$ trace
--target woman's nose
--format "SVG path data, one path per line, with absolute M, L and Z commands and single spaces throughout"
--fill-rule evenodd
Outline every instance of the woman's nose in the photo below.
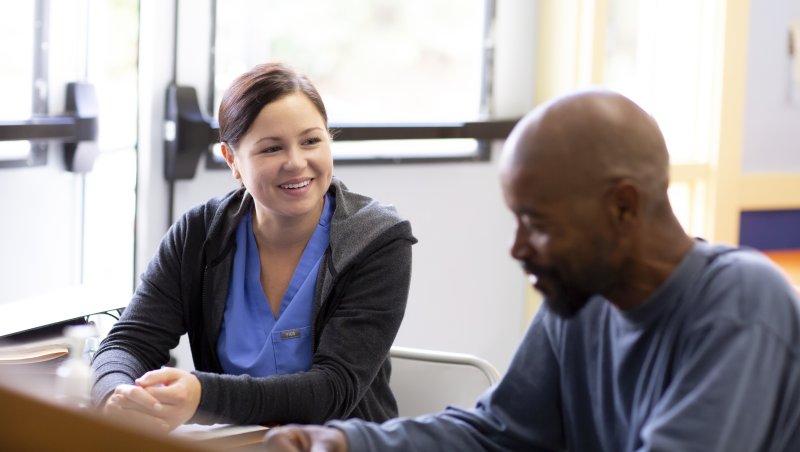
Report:
M 286 160 L 284 163 L 284 169 L 293 171 L 305 168 L 306 164 L 306 160 L 302 150 L 296 146 L 292 146 L 287 149 L 286 156 Z

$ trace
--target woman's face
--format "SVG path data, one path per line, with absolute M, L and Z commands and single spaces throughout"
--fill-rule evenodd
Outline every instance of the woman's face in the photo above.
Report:
M 324 196 L 331 182 L 333 166 L 329 134 L 324 120 L 312 102 L 302 92 L 295 92 L 270 103 L 263 108 L 240 141 L 235 152 L 223 143 L 223 153 L 235 177 L 240 180 L 255 200 L 256 214 L 276 219 L 301 217 L 310 214 L 319 214 Z

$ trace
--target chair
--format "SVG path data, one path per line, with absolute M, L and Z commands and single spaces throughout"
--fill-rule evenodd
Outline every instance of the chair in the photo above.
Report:
M 441 411 L 448 406 L 464 408 L 472 408 L 480 395 L 500 379 L 498 371 L 487 361 L 472 355 L 393 346 L 390 351 L 392 370 L 390 386 L 396 398 L 400 416 L 414 416 Z

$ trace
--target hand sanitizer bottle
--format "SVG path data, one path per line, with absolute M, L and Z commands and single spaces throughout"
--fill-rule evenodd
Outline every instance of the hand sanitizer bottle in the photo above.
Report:
M 64 335 L 68 342 L 70 350 L 68 357 L 58 368 L 56 372 L 56 397 L 58 401 L 74 408 L 86 408 L 90 406 L 90 397 L 92 381 L 92 373 L 90 365 L 83 353 L 87 342 L 97 334 L 93 325 L 77 325 L 65 327 Z

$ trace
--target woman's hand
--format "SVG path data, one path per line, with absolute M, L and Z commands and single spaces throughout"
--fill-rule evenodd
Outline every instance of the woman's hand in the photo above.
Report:
M 173 368 L 163 368 L 158 370 L 148 372 L 135 381 L 135 385 L 118 385 L 102 407 L 102 413 L 112 418 L 150 428 L 156 428 L 167 433 L 189 420 L 195 413 L 199 404 L 201 392 L 201 385 L 196 376 L 188 372 Z
M 154 429 L 165 433 L 171 430 L 169 423 L 157 415 L 163 410 L 163 405 L 143 388 L 135 385 L 122 384 L 116 387 L 114 391 L 102 406 L 101 410 L 102 414 L 116 421 L 150 430 Z
M 163 368 L 146 373 L 135 381 L 136 385 L 144 390 L 151 398 L 146 399 L 146 403 L 154 399 L 157 403 L 153 405 L 153 414 L 169 424 L 169 430 L 172 430 L 188 421 L 196 412 L 200 402 L 201 392 L 201 385 L 199 379 L 189 372 L 174 368 Z M 158 404 L 162 407 L 157 408 Z

